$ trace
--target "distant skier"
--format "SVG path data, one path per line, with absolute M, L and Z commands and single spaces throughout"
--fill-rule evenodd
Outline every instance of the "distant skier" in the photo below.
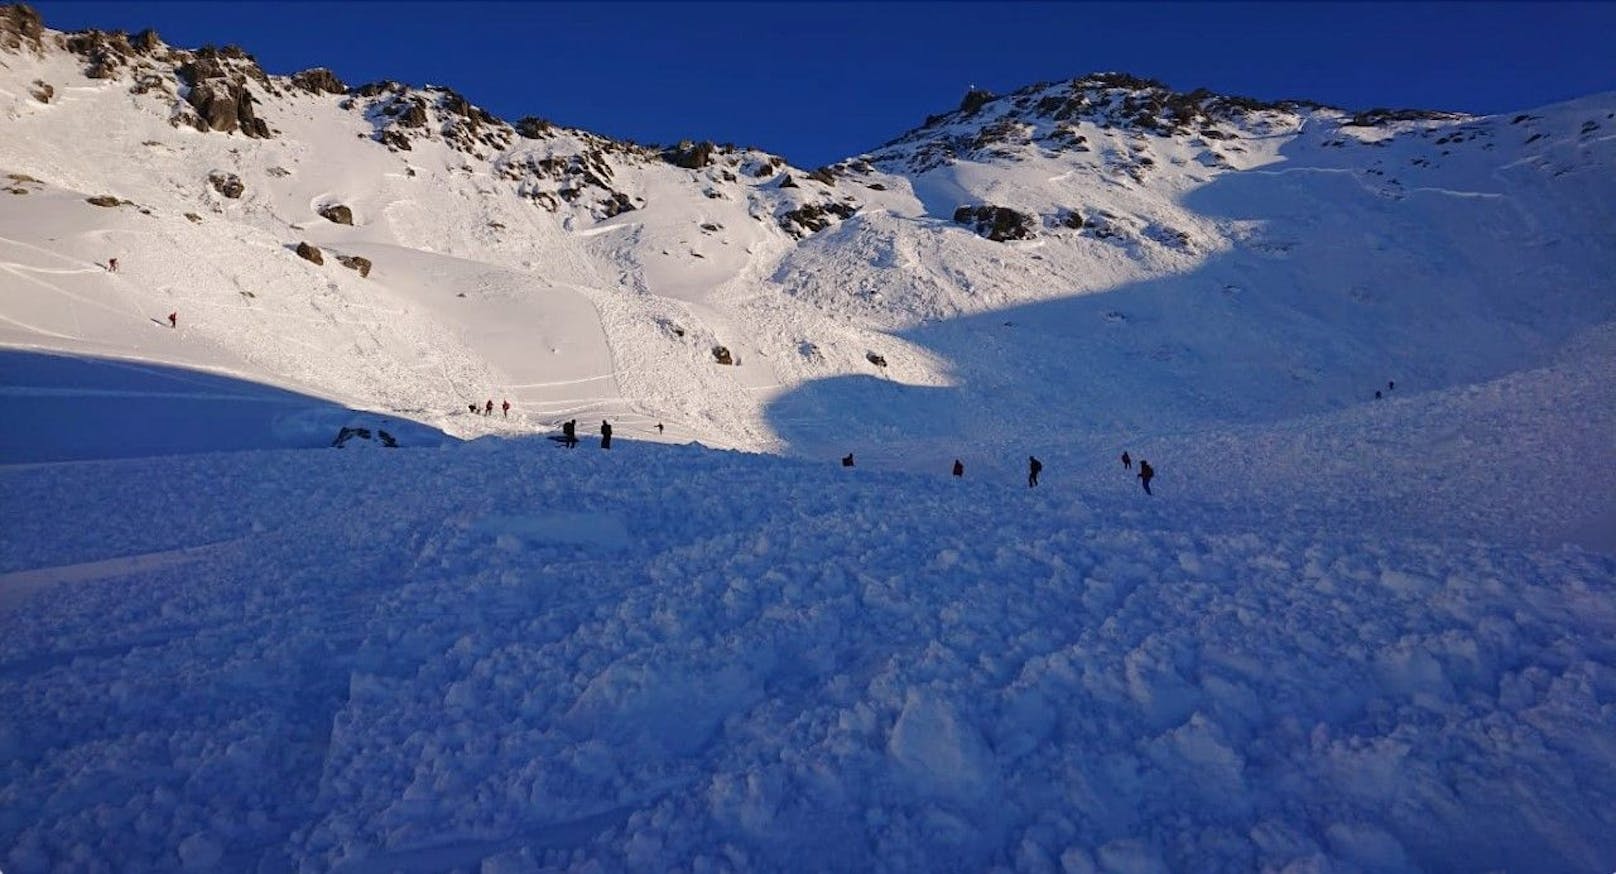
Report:
M 1388 391 L 1395 389 L 1395 381 L 1388 381 L 1387 388 Z
M 1377 390 L 1374 395 L 1375 399 L 1382 399 L 1383 396 L 1381 391 Z
M 609 449 L 612 435 L 612 428 L 607 420 L 603 420 L 600 431 L 601 435 L 601 449 Z
M 502 401 L 502 412 L 505 418 L 508 418 L 509 408 L 510 410 L 511 405 L 507 398 Z
M 1038 485 L 1038 477 L 1043 467 L 1042 463 L 1033 456 L 1029 456 L 1028 488 L 1035 487 Z
M 575 448 L 579 441 L 576 436 L 576 420 L 569 420 L 563 423 L 563 443 L 568 449 Z
M 659 435 L 664 433 L 664 425 L 660 422 L 656 424 L 656 429 Z
M 167 316 L 171 329 L 177 328 L 177 311 L 176 312 L 172 312 Z
M 118 258 L 109 258 L 108 265 L 108 271 L 112 273 L 118 273 Z
M 957 459 L 953 462 L 952 475 L 955 477 L 963 477 L 964 471 L 964 466 L 961 460 Z
M 1141 458 L 1140 462 L 1138 476 L 1141 480 L 1144 489 L 1147 495 L 1152 494 L 1150 487 L 1150 482 L 1154 475 L 1154 471 L 1147 461 Z
M 853 453 L 850 453 L 841 459 L 841 465 L 844 467 L 850 468 L 855 466 Z
M 1121 462 L 1126 470 L 1131 470 L 1132 466 L 1132 460 L 1130 454 L 1125 450 L 1121 455 Z
M 491 415 L 494 405 L 492 399 L 488 399 L 483 413 L 485 417 Z

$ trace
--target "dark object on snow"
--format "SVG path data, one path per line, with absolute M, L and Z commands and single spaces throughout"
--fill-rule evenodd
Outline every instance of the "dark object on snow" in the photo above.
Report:
M 508 413 L 511 405 L 508 399 L 502 400 L 502 412 L 505 418 L 508 418 Z
M 360 274 L 362 278 L 367 277 L 372 267 L 372 262 L 368 259 L 361 256 L 349 256 L 339 255 L 335 257 L 342 265 L 350 269 L 356 270 Z
M 295 251 L 298 256 L 318 265 L 323 265 L 324 261 L 321 250 L 305 241 L 301 241 L 295 249 Z
M 222 196 L 231 199 L 240 199 L 246 187 L 237 174 L 220 171 L 214 171 L 209 174 L 208 180 L 212 187 Z
M 1000 242 L 1033 238 L 1036 225 L 1036 217 L 1007 208 L 991 205 L 981 205 L 974 207 L 962 206 L 957 209 L 953 217 L 955 223 L 967 226 L 977 234 L 991 241 Z
M 576 420 L 569 420 L 563 423 L 563 443 L 569 448 L 575 448 L 579 441 L 576 436 Z
M 1388 381 L 1387 390 L 1393 390 L 1395 386 L 1395 381 Z
M 1035 487 L 1038 483 L 1038 477 L 1043 467 L 1042 463 L 1033 456 L 1029 456 L 1028 488 Z
M 1374 395 L 1375 399 L 1382 399 L 1383 396 L 1381 390 L 1376 390 Z
M 469 410 L 472 414 L 476 414 L 478 411 L 478 407 L 475 403 L 471 403 L 467 405 Z
M 1148 464 L 1148 460 L 1140 459 L 1138 476 L 1141 480 L 1144 489 L 1147 494 L 1152 494 L 1150 488 L 1150 482 L 1155 473 L 1153 468 Z
M 293 74 L 291 81 L 292 85 L 310 93 L 346 94 L 348 88 L 330 69 L 321 67 L 309 69 Z
M 715 345 L 711 350 L 716 362 L 722 365 L 733 365 L 734 363 L 731 352 L 725 346 L 719 345 Z
M 844 467 L 854 467 L 854 455 L 850 453 L 841 459 L 841 465 Z
M 492 399 L 488 399 L 483 413 L 485 417 L 491 415 L 494 405 Z
M 338 204 L 321 207 L 318 211 L 321 216 L 334 223 L 353 226 L 353 216 L 352 211 L 348 206 Z
M 873 352 L 866 352 L 866 359 L 876 366 L 884 368 L 887 367 L 887 361 L 883 356 Z
M 108 267 L 109 272 L 117 273 L 118 269 L 118 258 L 109 258 Z
M 955 459 L 952 470 L 952 475 L 956 477 L 962 477 L 964 473 L 964 467 L 961 460 Z
M 371 431 L 365 428 L 344 426 L 340 430 L 338 435 L 331 445 L 336 448 L 343 448 L 347 442 L 355 438 L 367 440 L 372 439 Z M 385 448 L 397 448 L 398 444 L 395 438 L 385 430 L 377 429 L 376 438 Z
M 609 449 L 612 435 L 612 428 L 607 420 L 603 420 L 601 427 L 601 449 Z
M 1130 454 L 1125 450 L 1121 455 L 1121 461 L 1125 469 L 1131 470 L 1132 462 Z
M 660 436 L 664 431 L 664 425 L 660 422 L 656 424 L 656 429 Z
M 168 315 L 168 319 L 171 328 L 177 328 L 177 311 L 176 312 L 172 312 Z

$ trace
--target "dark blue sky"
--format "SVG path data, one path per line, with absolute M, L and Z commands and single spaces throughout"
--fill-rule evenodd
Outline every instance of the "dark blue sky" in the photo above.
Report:
M 351 84 L 386 78 L 450 86 L 507 120 L 530 114 L 615 136 L 662 144 L 689 137 L 760 146 L 802 165 L 819 165 L 877 146 L 921 122 L 926 115 L 953 108 L 970 84 L 998 92 L 1100 70 L 1123 70 L 1187 90 L 1198 87 L 1266 99 L 1305 98 L 1349 108 L 1386 106 L 1504 113 L 1615 88 L 1616 3 L 690 3 L 182 3 L 36 2 L 49 27 L 155 28 L 174 46 L 239 43 L 274 74 L 327 65 Z

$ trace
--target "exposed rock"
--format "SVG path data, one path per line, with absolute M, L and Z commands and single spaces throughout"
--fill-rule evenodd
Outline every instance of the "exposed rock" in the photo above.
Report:
M 766 178 L 774 174 L 778 168 L 778 164 L 772 159 L 764 162 L 758 166 L 752 175 L 756 178 Z
M 868 351 L 865 356 L 868 361 L 875 366 L 883 368 L 887 367 L 887 361 L 883 356 L 872 351 Z
M 885 191 L 887 190 L 886 186 L 880 183 L 871 183 L 866 186 L 869 190 L 880 191 Z
M 807 178 L 831 186 L 835 186 L 835 174 L 832 168 L 827 166 L 819 168 L 809 173 Z
M 353 440 L 369 441 L 373 439 L 370 429 L 359 427 L 344 427 L 339 430 L 339 433 L 331 445 L 336 448 L 343 448 Z M 396 448 L 398 444 L 396 439 L 388 432 L 382 429 L 376 429 L 374 439 L 376 443 L 386 448 Z
M 717 147 L 713 142 L 707 141 L 696 143 L 686 140 L 674 147 L 664 150 L 661 154 L 662 158 L 669 163 L 687 169 L 699 169 L 712 163 Z
M 786 174 L 778 187 L 782 188 L 796 188 L 800 187 L 790 174 Z
M 323 265 L 324 261 L 321 250 L 305 241 L 301 241 L 295 249 L 297 255 L 302 258 L 318 265 Z
M 203 220 L 201 216 L 193 212 L 188 212 L 184 214 L 185 218 L 193 223 L 199 223 Z
M 521 137 L 529 139 L 537 139 L 545 137 L 552 131 L 553 125 L 548 120 L 534 116 L 525 116 L 517 121 L 514 127 L 516 131 Z
M 1073 229 L 1081 229 L 1084 224 L 1082 217 L 1076 210 L 1066 210 L 1057 215 L 1057 222 L 1061 226 Z
M 349 207 L 339 204 L 332 204 L 319 208 L 318 213 L 327 220 L 337 224 L 353 225 L 353 216 L 352 211 Z
M 122 199 L 109 195 L 86 197 L 87 202 L 96 206 L 109 208 L 133 204 L 128 200 Z
M 55 91 L 53 86 L 41 80 L 35 79 L 29 90 L 30 96 L 42 103 L 48 104 L 54 96 Z
M 636 208 L 627 195 L 621 192 L 613 192 L 610 197 L 598 201 L 600 215 L 602 219 L 614 217 L 625 212 L 634 211 Z
M 240 199 L 246 187 L 237 174 L 220 171 L 214 171 L 209 174 L 208 179 L 213 188 L 224 197 L 232 199 Z
M 835 223 L 834 218 L 847 219 L 857 212 L 858 207 L 850 204 L 834 202 L 819 204 L 807 204 L 783 213 L 779 219 L 779 225 L 794 236 L 800 237 L 826 229 Z
M 344 94 L 348 91 L 347 86 L 328 68 L 318 67 L 301 71 L 295 74 L 291 78 L 292 85 L 310 93 Z
M 373 264 L 370 260 L 361 256 L 349 256 L 339 255 L 335 257 L 342 265 L 350 269 L 356 270 L 360 274 L 362 278 L 367 278 Z
M 147 28 L 136 34 L 131 41 L 132 48 L 141 54 L 148 55 L 154 54 L 164 46 L 156 30 Z
M 713 356 L 718 364 L 725 365 L 732 365 L 734 362 L 730 351 L 725 346 L 719 345 L 715 345 L 711 351 Z
M 0 6 L 0 49 L 15 52 L 25 47 L 36 54 L 42 51 L 43 24 L 40 15 L 28 5 L 18 4 L 12 5 Z
M 984 105 L 997 97 L 992 92 L 982 89 L 977 89 L 973 87 L 966 92 L 959 107 L 959 111 L 965 114 L 971 114 L 976 112 Z
M 1035 221 L 1034 217 L 1008 208 L 990 205 L 981 205 L 976 207 L 962 206 L 957 209 L 953 219 L 956 223 L 968 226 L 981 237 L 1001 243 L 1008 240 L 1031 239 L 1034 235 Z
M 245 136 L 268 139 L 271 135 L 266 122 L 255 115 L 253 108 L 255 99 L 243 84 L 221 78 L 199 79 L 187 93 L 186 100 L 196 111 L 202 124 L 201 129 L 230 133 L 240 130 Z
M 402 132 L 392 129 L 377 131 L 374 135 L 375 140 L 388 146 L 390 150 L 410 151 L 412 148 L 407 137 Z

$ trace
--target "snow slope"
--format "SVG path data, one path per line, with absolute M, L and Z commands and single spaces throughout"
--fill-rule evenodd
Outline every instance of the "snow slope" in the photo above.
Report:
M 7 871 L 1061 871 L 1605 871 L 1616 867 L 1616 347 L 1611 94 L 1508 117 L 1363 112 L 1172 92 L 1114 73 L 967 100 L 885 146 L 812 174 L 756 150 L 683 144 L 662 151 L 527 119 L 506 125 L 449 90 L 268 76 L 234 50 L 184 52 L 142 35 L 32 33 L 14 7 L 1 9 L 0 371 L 0 867 Z M 608 416 L 619 428 L 613 450 L 564 449 L 536 434 Z M 233 86 L 256 95 L 254 135 L 202 129 Z M 320 452 L 342 427 L 389 428 L 400 450 Z M 1157 468 L 1153 497 L 1114 459 L 1125 448 Z M 473 415 L 466 406 L 506 398 L 512 417 Z M 1039 489 L 1024 487 L 1027 454 L 1046 464 Z M 325 252 L 318 266 L 292 251 L 305 240 Z M 320 217 L 341 203 L 352 226 Z M 369 259 L 366 277 L 335 256 Z
M 43 32 L 0 56 L 0 172 L 19 174 L 0 201 L 0 343 L 214 368 L 359 408 L 414 418 L 459 436 L 550 430 L 566 418 L 668 426 L 662 438 L 823 458 L 891 443 L 891 419 L 926 423 L 928 440 L 1011 448 L 1052 430 L 1131 435 L 1281 419 L 1359 404 L 1388 379 L 1419 392 L 1477 382 L 1545 364 L 1574 332 L 1613 318 L 1616 96 L 1600 95 L 1515 116 L 1364 113 L 1173 92 L 1128 76 L 1098 75 L 967 102 L 874 151 L 811 174 L 757 150 L 695 143 L 660 151 L 530 119 L 510 126 L 447 89 L 386 82 L 332 91 L 261 71 L 244 53 L 175 50 L 155 38 Z M 233 79 L 253 97 L 269 137 L 200 129 L 187 96 Z M 1027 218 L 1026 238 L 994 242 L 954 219 L 960 207 L 999 207 Z M 495 422 L 461 412 L 490 398 L 512 400 L 515 418 Z M 144 329 L 178 308 L 184 331 L 171 337 Z M 375 265 L 366 279 L 329 257 L 362 255 Z M 292 250 L 304 240 L 327 252 L 323 267 L 299 259 Z M 352 211 L 352 226 L 325 221 L 318 212 L 337 203 Z M 208 181 L 232 174 L 244 190 L 230 199 Z M 871 377 L 914 389 L 871 398 Z M 715 345 L 728 347 L 741 366 L 716 364 Z M 130 202 L 108 209 L 84 202 L 101 194 Z M 94 271 L 111 256 L 123 266 L 116 276 Z
M 1604 870 L 1616 859 L 1616 559 L 1573 549 L 1510 546 L 1377 525 L 1373 482 L 1350 504 L 1275 500 L 1229 508 L 1175 495 L 1170 473 L 1149 502 L 1116 470 L 1117 493 L 1085 493 L 1064 481 L 1058 464 L 1039 490 L 970 468 L 964 480 L 633 442 L 571 451 L 537 439 L 391 452 L 242 452 L 0 470 L 0 698 L 0 823 L 5 871 L 897 871 Z M 1483 519 L 1509 506 L 1486 468 L 1469 467 L 1467 487 Z

